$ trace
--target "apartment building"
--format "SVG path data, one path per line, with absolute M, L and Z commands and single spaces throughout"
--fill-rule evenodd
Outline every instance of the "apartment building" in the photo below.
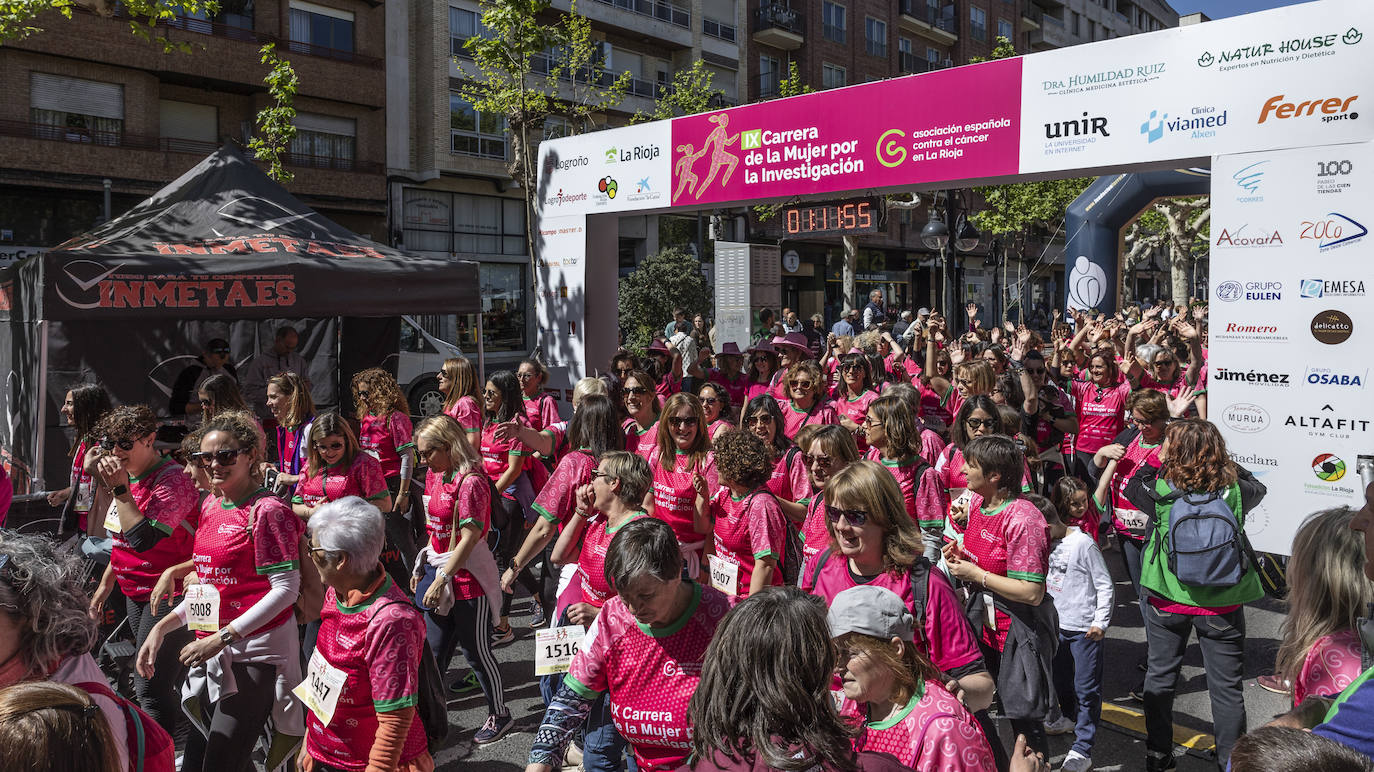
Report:
M 460 95 L 461 84 L 476 73 L 463 41 L 483 32 L 478 0 L 392 0 L 387 5 L 387 160 L 393 241 L 409 251 L 479 260 L 488 368 L 512 365 L 534 347 L 534 300 L 531 296 L 523 194 L 508 172 L 509 145 L 504 117 L 479 112 Z M 621 104 L 594 119 L 598 128 L 625 125 L 634 114 L 652 112 L 656 98 L 671 86 L 674 73 L 701 59 L 713 75 L 713 87 L 723 92 L 722 106 L 735 104 L 745 93 L 749 64 L 742 55 L 747 26 L 743 0 L 577 0 L 576 11 L 589 19 L 607 80 L 625 71 L 632 73 L 628 91 Z M 658 218 L 641 216 L 621 218 L 621 259 L 630 262 L 658 249 Z M 435 317 L 419 320 L 432 335 L 475 349 L 476 318 Z M 562 119 L 547 120 L 538 139 L 561 136 L 570 129 Z M 545 22 L 552 23 L 574 8 L 569 0 L 554 0 Z
M 0 256 L 49 247 L 89 228 L 105 216 L 103 201 L 108 180 L 112 216 L 117 216 L 200 161 L 224 142 L 245 146 L 258 111 L 269 103 L 262 79 L 267 69 L 258 59 L 261 44 L 274 41 L 299 75 L 297 137 L 283 161 L 296 175 L 288 188 L 305 202 L 348 228 L 381 241 L 386 237 L 383 11 L 374 0 L 225 0 L 214 18 L 176 18 L 157 24 L 156 33 L 191 47 L 190 53 L 169 53 L 130 34 L 126 16 L 101 17 L 78 9 L 70 21 L 49 13 L 38 21 L 45 31 L 0 50 Z
M 1179 26 L 1179 14 L 1165 0 L 1036 0 L 1043 8 L 1043 23 L 1030 37 L 1030 51 L 1040 51 Z

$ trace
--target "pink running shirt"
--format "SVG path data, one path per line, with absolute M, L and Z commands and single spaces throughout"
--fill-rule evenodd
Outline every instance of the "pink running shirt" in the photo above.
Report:
M 455 530 L 470 525 L 476 525 L 480 528 L 479 538 L 485 538 L 490 527 L 491 493 L 490 483 L 480 471 L 457 477 L 450 473 L 441 476 L 431 470 L 427 472 L 424 494 L 426 517 L 426 531 L 430 535 L 430 548 L 438 553 L 449 552 Z M 459 600 L 469 600 L 485 594 L 476 579 L 466 568 L 460 568 L 453 577 L 455 598 Z
M 1088 381 L 1074 380 L 1070 385 L 1079 417 L 1079 430 L 1076 436 L 1076 451 L 1093 453 L 1111 442 L 1124 429 L 1125 402 L 1130 392 L 1130 383 L 1123 378 L 1115 384 L 1104 388 Z
M 1354 630 L 1344 630 L 1318 639 L 1309 650 L 1293 688 L 1293 705 L 1299 705 L 1308 695 L 1330 696 L 1340 695 L 1362 672 L 1362 651 L 1358 633 Z
M 1049 545 L 1049 528 L 1043 516 L 1036 507 L 1024 498 L 1011 499 L 994 510 L 984 511 L 981 497 L 975 495 L 970 504 L 969 518 L 965 531 L 963 547 L 965 553 L 980 567 L 992 573 L 1026 581 L 1044 583 L 1048 567 Z M 995 631 L 984 627 L 983 642 L 999 651 L 1004 649 L 1009 623 L 1008 616 L 998 610 Z
M 852 742 L 856 751 L 884 752 L 895 756 L 899 762 L 922 772 L 996 772 L 997 767 L 988 742 L 981 728 L 964 706 L 936 681 L 925 681 L 900 712 L 886 720 L 865 722 L 862 733 Z M 864 718 L 867 710 L 846 698 L 841 705 L 840 711 L 843 716 Z
M 215 586 L 220 596 L 219 627 L 223 628 L 265 597 L 270 588 L 268 574 L 299 570 L 300 539 L 305 530 L 305 523 L 293 513 L 286 503 L 260 488 L 241 506 L 221 497 L 209 496 L 204 502 L 192 556 L 199 582 Z M 275 617 L 256 630 L 239 630 L 240 634 L 250 635 L 272 629 L 293 619 L 293 608 L 289 605 Z M 202 638 L 214 633 L 196 631 L 197 638 Z
M 539 517 L 558 526 L 560 532 L 573 516 L 576 506 L 576 495 L 578 488 L 591 482 L 591 473 L 595 470 L 597 462 L 588 450 L 579 448 L 563 457 L 537 496 L 531 507 Z
M 413 448 L 413 428 L 410 418 L 398 410 L 386 416 L 365 415 L 360 420 L 359 442 L 362 449 L 381 463 L 384 477 L 394 477 L 400 474 L 400 452 Z
M 939 472 L 919 455 L 903 459 L 888 459 L 882 456 L 878 448 L 870 448 L 864 458 L 879 463 L 893 475 L 899 485 L 908 515 L 923 529 L 943 529 L 948 507 L 944 492 L 944 483 Z
M 654 505 L 654 516 L 670 525 L 678 541 L 684 545 L 703 541 L 707 535 L 697 533 L 695 529 L 695 508 L 696 492 L 692 482 L 695 473 L 700 473 L 705 480 L 708 492 L 720 488 L 713 454 L 708 451 L 699 463 L 693 462 L 691 454 L 675 452 L 671 470 L 664 463 L 659 449 L 656 445 L 647 457 L 652 473 L 652 493 Z
M 749 595 L 753 571 L 757 560 L 772 557 L 777 563 L 770 581 L 770 586 L 782 586 L 783 582 L 781 565 L 786 549 L 786 519 L 773 496 L 761 489 L 737 499 L 727 487 L 721 486 L 711 500 L 711 513 L 715 522 L 714 539 L 714 556 L 738 566 L 735 600 L 741 600 Z
M 445 413 L 456 420 L 466 433 L 473 433 L 481 431 L 482 423 L 482 412 L 475 399 L 470 396 L 462 396 Z
M 346 470 L 341 464 L 324 467 L 316 476 L 303 471 L 304 476 L 298 484 L 292 503 L 305 505 L 313 508 L 328 501 L 333 501 L 348 496 L 358 496 L 373 503 L 389 494 L 379 462 L 360 451 Z
M 795 437 L 798 431 L 804 426 L 810 424 L 822 425 L 839 423 L 839 417 L 834 407 L 819 398 L 809 411 L 798 408 L 792 400 L 786 400 L 780 402 L 784 419 L 783 434 L 790 439 Z
M 156 582 L 167 568 L 183 562 L 191 555 L 194 538 L 192 534 L 197 526 L 199 495 L 193 483 L 182 467 L 164 456 L 152 469 L 137 477 L 130 477 L 128 487 L 135 504 L 152 527 L 165 535 L 152 549 L 141 552 L 134 550 L 120 532 L 109 533 L 113 543 L 110 561 L 116 581 L 125 596 L 139 602 L 147 601 Z

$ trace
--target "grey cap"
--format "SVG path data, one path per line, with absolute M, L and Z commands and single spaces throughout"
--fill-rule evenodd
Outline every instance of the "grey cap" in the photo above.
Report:
M 830 606 L 827 619 L 832 639 L 853 632 L 888 640 L 895 637 L 905 641 L 912 641 L 914 634 L 914 618 L 899 595 L 886 588 L 870 585 L 861 585 L 843 591 L 837 594 Z
M 921 317 L 929 316 L 930 312 L 929 308 L 925 307 L 921 307 L 916 314 Z

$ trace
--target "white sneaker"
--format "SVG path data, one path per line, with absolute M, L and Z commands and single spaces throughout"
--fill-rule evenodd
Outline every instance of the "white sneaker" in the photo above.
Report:
M 1092 766 L 1090 758 L 1081 754 L 1075 750 L 1070 750 L 1065 759 L 1061 767 L 1061 772 L 1088 772 Z
M 1044 723 L 1045 731 L 1048 735 L 1063 735 L 1074 731 L 1076 727 L 1076 722 L 1072 719 L 1063 716 L 1052 722 L 1048 722 Z

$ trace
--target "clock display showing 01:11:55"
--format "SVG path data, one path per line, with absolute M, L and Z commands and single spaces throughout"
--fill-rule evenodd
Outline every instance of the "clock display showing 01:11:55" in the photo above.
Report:
M 787 207 L 785 211 L 787 232 L 791 234 L 815 234 L 831 232 L 846 233 L 870 233 L 878 231 L 872 200 L 861 199 L 840 202 Z

